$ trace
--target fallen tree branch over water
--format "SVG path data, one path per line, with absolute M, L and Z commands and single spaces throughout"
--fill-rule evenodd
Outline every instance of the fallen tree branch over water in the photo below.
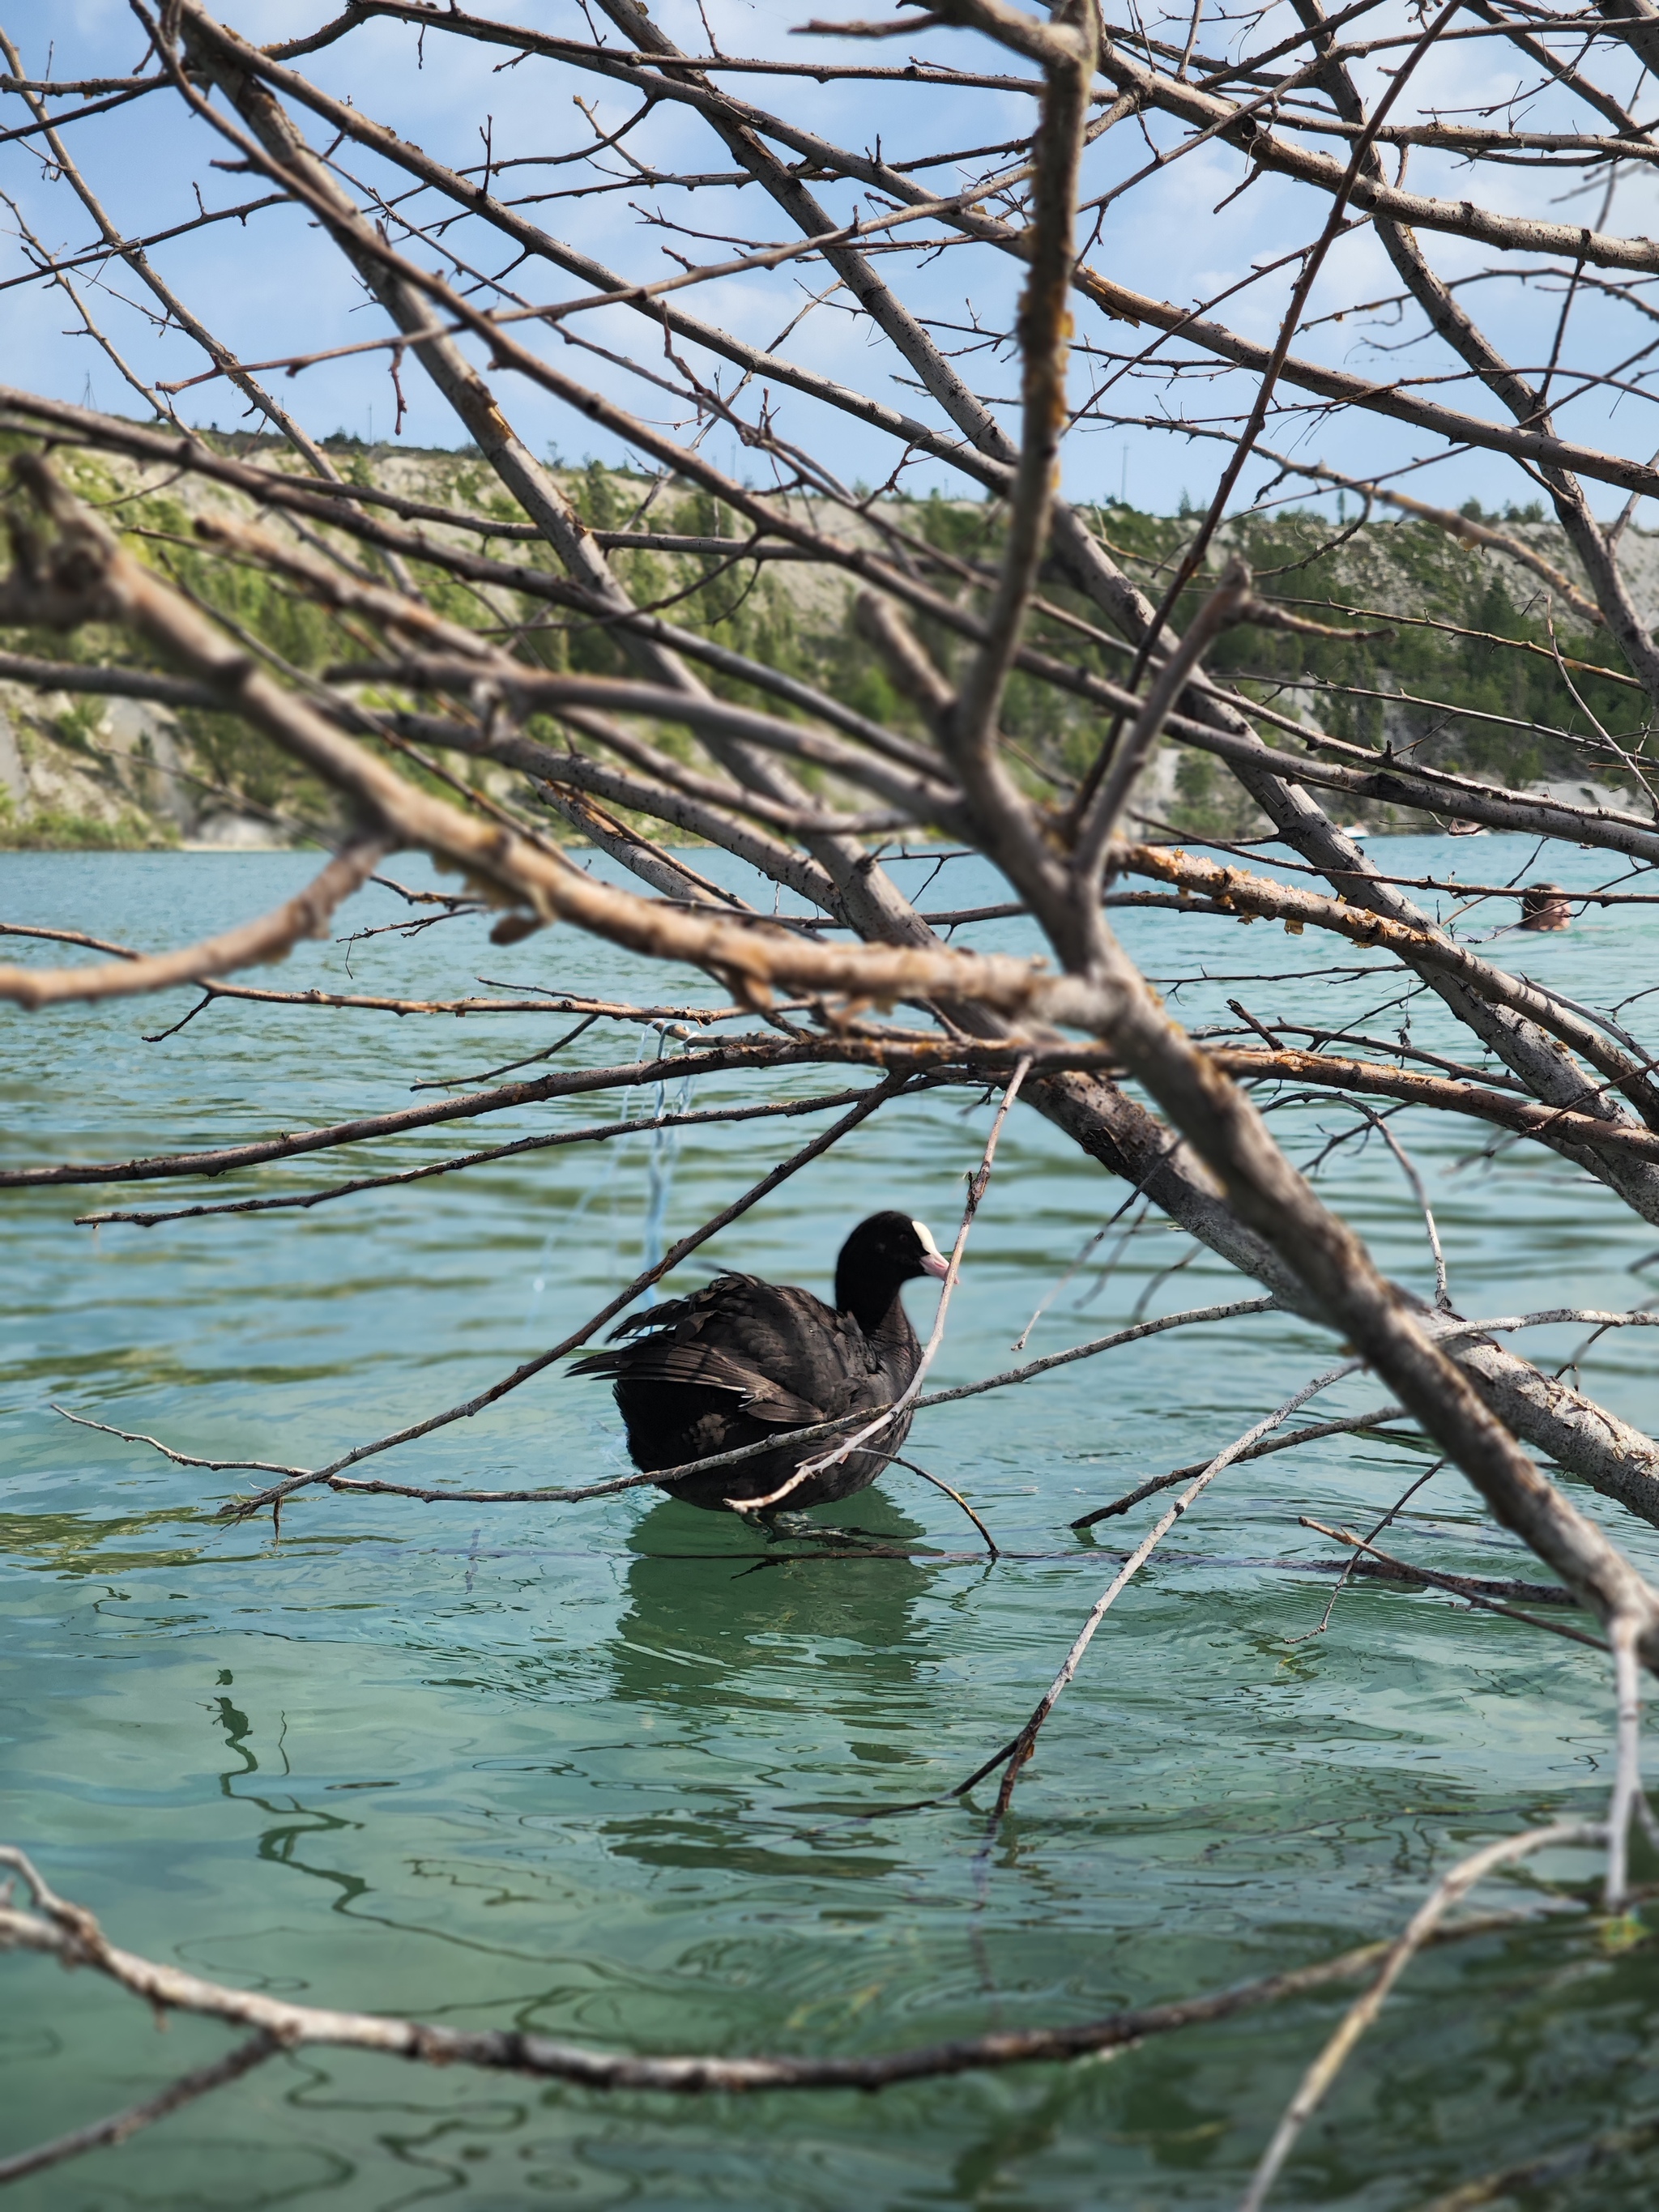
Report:
M 1304 1967 L 1281 1972 L 1223 1991 L 1119 2012 L 1075 2026 L 1004 2031 L 872 2057 L 731 2056 L 639 2056 L 587 2050 L 545 2037 L 517 2032 L 476 2031 L 295 2003 L 259 1992 L 240 1990 L 112 1947 L 89 1911 L 53 1893 L 21 1850 L 0 1845 L 0 1863 L 13 1868 L 29 1890 L 28 1905 L 0 1905 L 0 1948 L 29 1951 L 100 1972 L 158 2011 L 195 2013 L 254 2030 L 258 2052 L 247 2044 L 217 2071 L 226 2081 L 265 2055 L 319 2045 L 356 2048 L 433 2065 L 463 2064 L 562 2081 L 590 2089 L 696 2094 L 786 2090 L 879 2089 L 907 2081 L 978 2069 L 1070 2059 L 1131 2045 L 1146 2038 L 1208 2023 L 1364 1976 L 1386 1962 L 1391 1946 L 1374 1942 Z M 1489 1916 L 1443 1934 L 1443 1942 L 1472 1938 L 1528 1924 L 1535 1915 Z M 0 2183 L 39 2168 L 46 2160 L 37 2152 L 13 2174 L 0 2166 Z M 70 2139 L 77 2151 L 109 2138 L 96 2128 Z M 174 2107 L 156 2099 L 150 2118 Z
M 1617 73 L 1654 41 L 1635 17 L 1327 23 L 1316 4 L 1224 61 L 1116 24 L 1087 1 L 944 0 L 912 25 L 974 62 L 846 63 L 842 34 L 905 27 L 816 26 L 808 62 L 684 52 L 636 0 L 594 0 L 604 35 L 373 0 L 271 51 L 196 0 L 141 12 L 150 60 L 53 111 L 9 46 L 2 91 L 98 241 L 28 267 L 81 320 L 153 422 L 0 387 L 12 458 L 0 679 L 76 701 L 130 700 L 264 742 L 338 844 L 308 892 L 191 945 L 114 942 L 97 912 L 9 924 L 0 995 L 19 1009 L 75 1009 L 198 982 L 202 995 L 170 1029 L 181 1057 L 211 1049 L 198 1015 L 565 1013 L 577 1027 L 438 1099 L 194 1129 L 191 1149 L 0 1163 L 0 1188 L 213 1180 L 571 1099 L 620 1100 L 570 1127 L 507 1124 L 502 1142 L 165 1209 L 80 1218 L 154 1229 L 211 1214 L 299 1215 L 350 1196 L 569 1149 L 818 1113 L 841 1118 L 675 1240 L 559 1340 L 459 1401 L 303 1466 L 232 1460 L 63 1408 L 68 1419 L 202 1471 L 273 1479 L 228 1516 L 270 1510 L 312 1487 L 413 1502 L 572 1504 L 738 1463 L 772 1443 L 563 1487 L 399 1482 L 352 1471 L 473 1418 L 548 1372 L 665 1275 L 887 1108 L 947 1084 L 1000 1095 L 992 1139 L 1032 1112 L 1247 1280 L 1231 1296 L 796 1433 L 842 1457 L 869 1425 L 1016 1386 L 1163 1334 L 1278 1315 L 1340 1352 L 1318 1381 L 1205 1460 L 1132 1487 L 1079 1528 L 1185 1486 L 1114 1576 L 1019 1733 L 952 1796 L 1000 1771 L 998 1818 L 1106 1613 L 1163 1536 L 1228 1465 L 1361 1435 L 1412 1442 L 1461 1474 L 1607 1633 L 1618 1701 L 1618 1781 L 1607 1821 L 1562 1824 L 1490 1846 L 1449 1873 L 1386 1959 L 1375 1948 L 1200 2000 L 877 2057 L 629 2058 L 531 2037 L 324 2012 L 219 1986 L 114 1950 L 14 1853 L 34 1903 L 0 1911 L 0 1937 L 253 2030 L 216 2066 L 0 2171 L 1 2179 L 112 2142 L 280 2050 L 330 2041 L 599 2087 L 679 2090 L 876 2086 L 1104 2049 L 1374 1971 L 1373 1987 L 1307 2077 L 1249 2198 L 1257 2206 L 1337 2070 L 1449 1904 L 1488 1871 L 1537 1848 L 1595 1843 L 1610 1910 L 1639 1782 L 1638 1669 L 1659 1668 L 1659 1594 L 1622 1547 L 1620 1514 L 1659 1524 L 1659 1448 L 1617 1410 L 1496 1340 L 1523 1328 L 1641 1328 L 1656 1318 L 1610 1286 L 1599 1306 L 1450 1313 L 1457 1228 L 1431 1199 L 1432 1133 L 1484 1126 L 1589 1200 L 1659 1224 L 1659 1063 L 1629 1006 L 1568 996 L 1519 935 L 1593 907 L 1616 916 L 1659 861 L 1659 818 L 1637 714 L 1659 712 L 1659 655 L 1638 608 L 1626 526 L 1659 490 L 1647 450 L 1615 439 L 1647 397 L 1652 242 L 1613 228 L 1517 216 L 1499 166 L 1565 168 L 1571 192 L 1652 166 Z M 299 217 L 316 286 L 294 288 L 264 368 L 250 368 L 151 258 L 166 243 L 104 210 L 66 135 L 99 129 L 106 98 L 211 135 L 223 162 Z M 449 167 L 378 110 L 406 120 L 423 43 L 625 92 L 639 109 L 567 164 L 582 221 L 644 179 L 677 259 L 616 271 L 559 234 L 562 185 Z M 1346 420 L 1368 442 L 1363 473 L 1305 460 L 1307 479 L 1394 504 L 1437 548 L 1472 538 L 1500 590 L 1441 627 L 1514 697 L 1407 680 L 1339 571 L 1345 517 L 1282 550 L 1244 466 L 1260 436 L 1306 456 Z M 398 925 L 489 916 L 538 981 L 449 992 L 270 989 L 224 979 L 321 931 L 383 856 L 406 850 L 459 873 Z M 448 502 L 362 483 L 258 378 L 352 358 L 420 374 L 475 452 L 478 477 Z M 1238 258 L 1210 222 L 1162 302 L 1109 277 L 1112 222 L 1207 147 L 1272 177 L 1289 229 L 1222 299 L 1199 295 L 1200 273 Z M 1567 887 L 1396 875 L 1366 857 L 1347 818 L 1358 808 L 1563 841 L 1588 854 Z M 1155 421 L 1219 470 L 1191 516 L 1079 508 L 1058 489 L 1072 433 Z M 1407 1176 L 1434 1282 L 1420 1296 L 1381 1268 L 1335 1199 L 1352 1141 L 1383 1143 Z M 1467 126 L 1430 106 L 1413 72 L 1465 43 L 1532 73 L 1514 96 L 1544 111 L 1524 132 Z M 618 516 L 542 461 L 513 418 L 514 393 L 612 443 L 647 471 Z M 791 88 L 861 73 L 915 119 L 915 153 L 888 159 L 826 137 Z M 137 368 L 92 315 L 83 273 L 120 263 L 205 362 Z M 1150 841 L 1143 769 L 1172 745 L 1240 848 L 1224 860 Z M 1399 478 L 1474 453 L 1556 519 L 1457 517 Z M 768 348 L 720 328 L 690 303 L 790 270 L 824 286 Z M 830 301 L 884 354 L 867 392 L 798 358 L 797 325 Z M 560 970 L 567 937 L 710 978 L 581 995 Z M 192 433 L 167 410 L 187 387 L 235 388 L 289 450 Z M 780 574 L 841 611 L 828 649 L 808 652 L 744 612 Z M 910 899 L 873 838 L 969 857 L 971 898 Z M 931 128 L 946 86 L 1000 101 L 1001 143 L 964 155 Z M 1277 922 L 1290 934 L 1261 975 L 1217 971 L 1218 924 Z M 1284 1433 L 1305 1397 L 1363 1368 L 1386 1399 Z M 1531 331 L 1516 368 L 1467 304 L 1501 278 Z M 1385 1575 L 1503 1607 L 1516 1594 L 1368 1553 Z M 917 273 L 940 256 L 974 285 L 963 331 Z M 839 437 L 884 442 L 881 492 L 849 487 Z M 1397 297 L 1356 297 L 1358 231 L 1382 247 Z M 585 1065 L 590 1024 L 636 1022 L 646 1043 Z M 787 1096 L 800 1070 L 866 1067 L 866 1087 Z M 1352 359 L 1345 317 L 1395 319 L 1369 362 Z M 969 499 L 903 496 L 921 456 Z M 380 60 L 362 96 L 342 96 L 372 24 Z M 363 322 L 326 327 L 341 261 Z M 1614 1504 L 1593 1518 L 1533 1455 Z M 1616 521 L 1591 508 L 1587 483 L 1633 504 Z M 1321 1101 L 1359 1109 L 1355 1131 L 1323 1127 Z M 1471 938 L 1477 901 L 1518 931 Z M 654 166 L 696 143 L 723 168 Z

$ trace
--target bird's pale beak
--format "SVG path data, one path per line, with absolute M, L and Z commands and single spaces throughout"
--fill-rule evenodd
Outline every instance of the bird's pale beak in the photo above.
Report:
M 942 1280 L 949 1277 L 950 1261 L 947 1255 L 934 1251 L 922 1255 L 920 1263 L 924 1274 Z

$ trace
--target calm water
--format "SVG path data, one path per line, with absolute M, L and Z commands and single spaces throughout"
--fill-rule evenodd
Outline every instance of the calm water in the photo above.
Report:
M 212 1517 L 235 1483 L 62 1421 L 52 1401 L 203 1454 L 311 1462 L 469 1395 L 561 1334 L 821 1123 L 763 1125 L 562 1150 L 302 1212 L 88 1231 L 88 1207 L 307 1190 L 611 1113 L 577 1099 L 207 1183 L 3 1194 L 0 1828 L 127 1947 L 244 1986 L 465 2025 L 509 2025 L 630 2050 L 870 2050 L 1190 1994 L 1395 1930 L 1433 1871 L 1478 1840 L 1602 1802 L 1611 1704 L 1595 1655 L 1434 1597 L 1354 1589 L 1311 1643 L 1328 1586 L 1295 1566 L 1330 1549 L 1297 1515 L 1352 1521 L 1394 1499 L 1425 1462 L 1408 1448 L 1336 1442 L 1229 1473 L 1109 1619 L 990 1851 L 975 1810 L 883 1814 L 963 1776 L 1026 1715 L 1150 1504 L 1079 1540 L 1072 1516 L 1229 1439 L 1334 1358 L 1328 1339 L 1279 1316 L 1167 1337 L 919 1420 L 910 1451 L 969 1495 L 1016 1560 L 827 1555 L 638 1492 L 576 1507 L 477 1507 L 316 1496 L 290 1509 L 282 1538 Z M 283 2059 L 134 2141 L 19 2188 L 19 2208 L 526 2206 L 1221 2207 L 1233 2201 L 1285 2096 L 1338 2014 L 1332 1996 L 1170 2038 L 1105 2061 L 853 2095 L 694 2101 L 605 2096 L 322 2051 Z M 1589 1922 L 1490 1938 L 1419 1965 L 1294 2159 L 1276 2202 L 1389 2208 L 1658 2108 L 1659 1952 L 1606 1941 Z M 191 1003 L 190 999 L 0 1018 L 5 1159 L 119 1158 L 399 1107 L 417 1081 L 480 1074 L 552 1044 L 559 1017 L 422 1019 L 219 1004 L 167 1042 L 143 1042 Z M 1396 1120 L 1430 1184 L 1462 1311 L 1634 1304 L 1659 1235 L 1535 1149 L 1482 1161 L 1487 1131 Z M 0 1960 L 0 2152 L 91 2119 L 225 2048 L 222 2028 L 148 2014 L 94 1976 Z M 845 1228 L 876 1205 L 902 1204 L 947 1240 L 990 1109 L 955 1091 L 892 1108 L 730 1229 L 677 1279 L 730 1264 L 825 1288 Z M 938 1372 L 948 1382 L 1010 1365 L 1009 1344 L 1127 1194 L 1030 1114 L 1010 1121 Z M 156 945 L 273 902 L 311 872 L 303 855 L 0 856 L 0 915 Z M 1290 1014 L 1296 974 L 1340 961 L 1320 1006 L 1393 1036 L 1399 983 L 1366 957 L 1261 925 L 1130 915 L 1123 934 L 1165 990 L 1194 1020 Z M 665 978 L 560 929 L 504 951 L 473 921 L 307 948 L 258 981 L 459 995 L 476 979 L 708 1001 L 706 981 Z M 396 1480 L 519 1485 L 598 1480 L 625 1464 L 605 1388 L 547 1374 L 486 1414 L 378 1462 Z M 1115 1231 L 1047 1309 L 1032 1352 L 1241 1291 L 1179 1234 L 1151 1222 L 1098 1280 Z M 1624 909 L 1554 938 L 1500 939 L 1501 957 L 1603 1006 L 1655 980 L 1651 910 Z M 1419 1218 L 1376 1141 L 1338 1148 L 1320 1173 L 1393 1271 L 1431 1283 Z M 1445 1566 L 1526 1572 L 1524 1558 L 1447 1473 L 1400 1523 L 1399 1548 Z M 1604 857 L 1499 837 L 1381 847 L 1401 869 L 1605 881 Z M 946 1553 L 974 1543 L 950 1502 L 897 1470 L 840 1517 Z M 1585 1382 L 1630 1419 L 1659 1426 L 1650 1338 L 1598 1343 Z M 1652 2203 L 1654 2154 L 1583 2176 L 1544 2202 L 1601 2208 Z M 1298 1158 L 1355 1121 L 1330 1101 L 1277 1117 Z M 922 903 L 955 908 L 996 893 L 975 863 L 947 866 Z M 610 1025 L 568 1048 L 570 1061 L 635 1058 L 640 1030 Z M 1577 1493 L 1656 1572 L 1659 1534 Z M 1517 1904 L 1592 1871 L 1566 1858 L 1508 1889 Z M 410 911 L 372 890 L 338 926 L 362 930 Z M 1423 997 L 1409 1007 L 1416 1041 L 1462 1048 Z M 1377 1401 L 1362 1377 L 1315 1404 L 1307 1419 Z M 757 1093 L 737 1079 L 701 1084 L 696 1105 Z M 1559 1365 L 1578 1332 L 1524 1340 Z M 798 1073 L 797 1094 L 862 1079 Z

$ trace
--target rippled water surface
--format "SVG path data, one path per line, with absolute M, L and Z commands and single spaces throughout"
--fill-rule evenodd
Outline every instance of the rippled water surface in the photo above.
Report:
M 830 1117 L 572 1146 L 301 1211 L 85 1229 L 77 1212 L 298 1193 L 612 1115 L 575 1097 L 205 1182 L 0 1193 L 1 1829 L 129 1949 L 288 1996 L 646 2051 L 866 2051 L 1194 1994 L 1391 1932 L 1459 1850 L 1539 1818 L 1597 1809 L 1608 1775 L 1609 1692 L 1594 1653 L 1435 1596 L 1353 1588 L 1316 1640 L 1332 1547 L 1297 1516 L 1351 1523 L 1393 1500 L 1428 1462 L 1407 1445 L 1341 1439 L 1228 1472 L 1109 1616 L 993 1844 L 974 1808 L 884 1813 L 958 1781 L 1019 1725 L 1152 1504 L 1079 1538 L 1066 1523 L 1152 1474 L 1212 1453 L 1336 1358 L 1328 1338 L 1279 1315 L 1170 1334 L 920 1419 L 909 1452 L 969 1495 L 1012 1556 L 991 1565 L 951 1502 L 902 1470 L 829 1516 L 888 1540 L 864 1553 L 779 1540 L 640 1491 L 581 1505 L 469 1506 L 313 1493 L 270 1529 L 214 1517 L 239 1483 L 64 1420 L 55 1405 L 205 1456 L 311 1463 L 470 1395 L 557 1339 Z M 1335 1993 L 1148 2043 L 1106 2060 L 854 2094 L 702 2100 L 608 2095 L 319 2051 L 281 2059 L 137 2138 L 17 2189 L 19 2207 L 1218 2207 L 1231 2203 L 1342 1999 Z M 1627 1929 L 1538 1913 L 1528 1927 L 1441 1952 L 1416 1966 L 1293 2160 L 1276 2202 L 1387 2209 L 1659 2111 L 1657 1952 Z M 554 1044 L 560 1017 L 423 1018 L 220 1002 L 161 1043 L 195 994 L 0 1019 L 5 1162 L 112 1161 L 399 1109 L 419 1082 L 478 1076 Z M 937 1373 L 946 1383 L 997 1370 L 1042 1300 L 1031 1353 L 1249 1290 L 1157 1219 L 1057 1285 L 1127 1194 L 1030 1112 L 1010 1121 Z M 1393 1123 L 1424 1172 L 1465 1314 L 1637 1304 L 1658 1235 L 1537 1148 L 1498 1149 L 1483 1126 L 1405 1115 Z M 891 1107 L 730 1227 L 675 1280 L 728 1264 L 825 1290 L 845 1229 L 876 1206 L 902 1205 L 947 1241 L 992 1111 L 975 1092 L 948 1089 Z M 92 1974 L 0 1959 L 0 2154 L 135 2100 L 226 2048 L 226 2030 L 147 2012 Z M 1304 973 L 1337 964 L 1316 1015 L 1460 1053 L 1468 1037 L 1370 955 L 1262 925 L 1129 913 L 1125 940 L 1189 1020 L 1297 1018 Z M 274 902 L 311 872 L 305 855 L 0 855 L 0 916 L 158 946 Z M 494 982 L 707 1004 L 713 987 L 611 955 L 562 927 L 502 951 L 477 919 L 305 949 L 257 983 L 450 997 Z M 550 1375 L 376 1464 L 400 1481 L 517 1486 L 599 1480 L 626 1466 L 605 1385 Z M 1648 908 L 1588 915 L 1563 938 L 1500 938 L 1497 957 L 1602 1006 L 1657 981 Z M 1395 1273 L 1431 1286 L 1420 1217 L 1376 1140 L 1334 1151 L 1320 1176 Z M 1449 1568 L 1527 1574 L 1527 1557 L 1442 1473 L 1396 1525 L 1399 1549 Z M 1606 857 L 1499 837 L 1380 845 L 1399 871 L 1603 881 Z M 1633 1420 L 1659 1426 L 1652 1339 L 1632 1331 L 1586 1355 L 1585 1384 Z M 1652 2203 L 1659 2155 L 1619 2156 L 1532 2202 L 1600 2208 Z M 673 1042 L 629 1112 L 762 1096 L 755 1078 L 705 1078 L 684 1100 Z M 1304 1159 L 1357 1119 L 1334 1099 L 1275 1115 Z M 610 1023 L 567 1046 L 565 1064 L 653 1054 L 656 1034 Z M 954 909 L 998 895 L 977 862 L 946 866 L 921 902 Z M 1507 1893 L 1538 1907 L 1592 1869 L 1564 1857 Z M 392 893 L 370 890 L 337 925 L 357 931 L 407 917 Z M 1652 1571 L 1659 1538 L 1577 1491 Z M 1316 1401 L 1306 1419 L 1379 1401 L 1361 1377 Z M 1558 1366 L 1585 1333 L 1555 1328 L 1521 1340 Z M 844 1090 L 864 1075 L 796 1071 L 791 1095 Z M 966 932 L 984 945 L 1025 945 L 1018 923 Z M 1512 903 L 1469 915 L 1475 936 L 1513 920 Z

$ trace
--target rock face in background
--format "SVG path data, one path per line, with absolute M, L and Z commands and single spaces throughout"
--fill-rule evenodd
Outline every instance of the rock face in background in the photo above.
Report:
M 28 810 L 29 787 L 10 719 L 3 709 L 0 708 L 0 804 L 9 815 L 15 816 Z
M 1558 678 L 1553 644 L 1579 660 L 1585 704 L 1616 737 L 1645 725 L 1645 704 L 1628 678 L 1583 670 L 1618 664 L 1607 638 L 1539 577 L 1537 561 L 1585 586 L 1559 529 L 1536 511 L 1481 518 L 1472 506 L 1465 514 L 1500 531 L 1510 550 L 1417 520 L 1372 520 L 1349 529 L 1312 510 L 1249 515 L 1224 526 L 1208 566 L 1242 554 L 1271 593 L 1328 628 L 1322 637 L 1245 627 L 1212 648 L 1210 668 L 1279 719 L 1268 741 L 1295 748 L 1284 724 L 1312 726 L 1367 754 L 1388 748 L 1581 805 L 1630 805 L 1633 790 L 1589 779 L 1594 765 L 1571 740 L 1589 725 Z M 131 700 L 45 694 L 0 679 L 0 847 L 272 849 L 333 836 L 334 802 L 264 741 L 223 717 Z M 868 715 L 910 727 L 910 717 L 851 625 L 852 577 L 806 562 L 767 564 L 756 582 L 735 579 L 715 545 L 741 531 L 701 493 L 596 465 L 553 471 L 589 526 L 605 534 L 618 574 L 640 603 L 671 605 L 675 620 L 795 673 Z M 211 600 L 222 582 L 191 548 L 192 523 L 209 507 L 253 520 L 251 501 L 208 481 L 66 452 L 58 464 L 74 489 L 171 541 L 183 580 Z M 1146 832 L 1233 837 L 1269 827 L 1219 762 L 1168 742 L 1155 750 L 1128 808 Z M 343 474 L 436 507 L 520 521 L 477 453 L 361 447 L 334 439 Z M 1103 732 L 1094 710 L 1015 679 L 1004 708 L 1005 727 L 1032 765 L 1064 783 L 1092 758 Z M 320 611 L 245 570 L 231 611 L 290 665 L 319 671 L 337 656 L 337 636 Z M 982 568 L 999 557 L 1000 510 L 976 499 L 884 500 L 880 519 Z M 1186 516 L 1151 516 L 1114 502 L 1092 518 L 1120 564 L 1149 587 L 1166 574 L 1193 527 Z M 525 599 L 516 612 L 537 623 L 546 665 L 596 675 L 623 672 L 615 643 L 579 625 L 546 624 L 544 603 Z M 1659 611 L 1659 538 L 1628 531 L 1620 555 L 1644 619 Z M 787 502 L 825 532 L 881 548 L 878 520 L 795 496 Z M 117 660 L 128 644 L 111 635 L 21 646 L 57 658 Z M 1373 830 L 1421 828 L 1423 817 L 1385 804 L 1336 802 Z M 270 466 L 299 466 L 275 439 L 237 434 L 213 441 Z M 639 527 L 702 542 L 701 552 L 636 550 L 615 540 Z M 527 800 L 520 778 L 484 763 L 464 771 L 497 799 Z M 478 620 L 480 603 L 437 586 L 453 619 Z M 1050 577 L 1044 591 L 1091 623 L 1096 611 Z M 501 558 L 536 561 L 547 549 L 485 540 Z M 960 640 L 925 637 L 949 674 Z M 477 547 L 476 534 L 426 521 L 430 535 Z M 1120 657 L 1103 647 L 1098 665 L 1121 675 Z M 540 732 L 556 745 L 567 734 L 548 721 Z M 1521 655 L 1499 650 L 1504 640 L 1528 641 Z
M 0 848 L 273 849 L 302 842 L 305 825 L 283 820 L 219 781 L 173 713 L 149 702 L 118 697 L 76 702 L 62 693 L 44 695 L 15 684 L 0 684 Z

